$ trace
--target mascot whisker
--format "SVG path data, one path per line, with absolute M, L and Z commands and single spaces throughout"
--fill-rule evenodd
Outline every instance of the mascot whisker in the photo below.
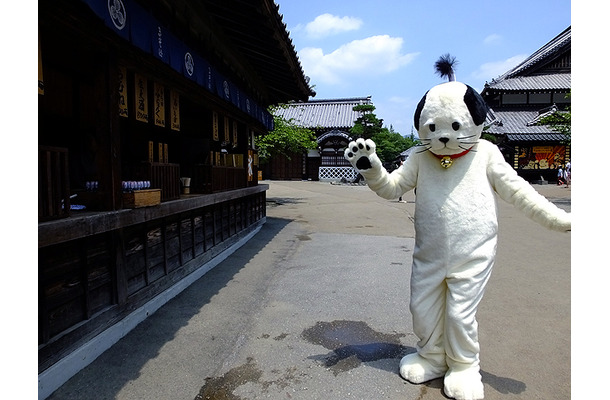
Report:
M 395 171 L 388 173 L 382 166 L 373 141 L 360 138 L 350 143 L 344 156 L 362 174 L 370 188 L 383 198 L 395 199 L 416 188 L 415 227 L 415 245 L 412 264 L 410 309 L 413 320 L 413 329 L 418 339 L 417 352 L 401 358 L 399 372 L 404 379 L 416 384 L 443 377 L 445 395 L 460 400 L 483 399 L 484 392 L 479 363 L 478 327 L 475 315 L 491 273 L 495 258 L 498 228 L 496 196 L 513 205 L 531 219 L 549 229 L 560 231 L 571 231 L 571 216 L 544 198 L 506 162 L 496 145 L 480 139 L 488 109 L 482 97 L 471 87 L 455 80 L 455 59 L 446 54 L 436 62 L 437 72 L 450 80 L 432 88 L 423 96 L 416 109 L 414 120 L 422 145 L 421 151 L 416 151 Z

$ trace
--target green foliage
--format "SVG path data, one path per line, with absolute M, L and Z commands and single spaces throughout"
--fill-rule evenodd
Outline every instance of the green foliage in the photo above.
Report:
M 552 130 L 565 136 L 565 139 L 561 142 L 567 145 L 571 145 L 571 107 L 569 106 L 564 110 L 557 110 L 551 114 L 544 117 L 539 120 L 537 124 L 548 126 Z M 571 98 L 571 92 L 570 92 L 564 97 Z
M 376 115 L 374 114 L 375 106 L 368 104 L 362 104 L 352 107 L 353 111 L 360 112 L 360 116 L 356 119 L 355 124 L 350 130 L 350 133 L 355 136 L 364 138 L 365 139 L 369 139 L 382 130 L 383 120 L 378 119 Z
M 410 138 L 404 137 L 394 130 L 391 125 L 390 128 L 382 127 L 384 121 L 377 118 L 374 112 L 375 106 L 368 104 L 353 106 L 353 110 L 361 113 L 360 117 L 355 121 L 354 127 L 351 128 L 350 133 L 356 137 L 361 137 L 365 139 L 372 139 L 376 145 L 376 152 L 378 156 L 383 163 L 389 163 L 395 160 L 402 152 L 418 143 L 412 134 Z
M 549 115 L 542 118 L 538 121 L 538 125 L 546 125 L 552 130 L 565 136 L 565 139 L 561 142 L 568 145 L 571 144 L 571 111 L 569 106 L 566 111 L 556 111 Z
M 486 140 L 494 144 L 497 144 L 497 138 L 495 135 L 488 133 L 487 133 L 484 131 L 481 136 L 481 140 L 482 139 Z
M 298 126 L 291 120 L 287 120 L 280 116 L 275 115 L 274 110 L 281 106 L 270 107 L 269 111 L 274 117 L 274 130 L 263 136 L 259 136 L 255 138 L 255 142 L 261 163 L 267 163 L 271 157 L 278 155 L 284 155 L 288 158 L 295 154 L 299 154 L 309 149 L 313 149 L 317 148 L 317 143 L 315 139 L 315 135 L 312 130 Z
M 396 133 L 390 125 L 390 128 L 383 128 L 377 133 L 370 138 L 376 143 L 376 152 L 378 156 L 383 163 L 389 163 L 395 160 L 402 152 L 418 143 L 418 142 L 413 136 L 409 137 L 404 137 L 397 132 Z

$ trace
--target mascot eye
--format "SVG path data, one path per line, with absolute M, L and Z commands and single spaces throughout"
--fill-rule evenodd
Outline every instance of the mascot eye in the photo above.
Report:
M 453 122 L 452 125 L 453 130 L 455 131 L 459 130 L 460 126 L 461 125 L 457 122 Z
M 429 127 L 430 131 L 433 132 L 435 131 L 435 124 L 430 124 Z

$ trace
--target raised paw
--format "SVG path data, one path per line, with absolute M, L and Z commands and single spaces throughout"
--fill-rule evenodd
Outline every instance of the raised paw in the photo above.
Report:
M 367 170 L 381 163 L 375 153 L 376 145 L 372 140 L 359 138 L 355 141 L 350 142 L 344 153 L 345 158 L 358 170 Z

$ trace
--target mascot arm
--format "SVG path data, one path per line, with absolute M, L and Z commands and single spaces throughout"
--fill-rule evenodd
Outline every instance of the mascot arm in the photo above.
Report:
M 416 184 L 416 171 L 409 161 L 410 157 L 401 167 L 390 174 L 383 167 L 381 162 L 375 152 L 376 146 L 372 140 L 359 138 L 349 144 L 345 151 L 344 156 L 358 172 L 362 174 L 371 190 L 381 197 L 387 199 L 394 199 L 399 197 L 408 191 L 414 188 Z
M 505 201 L 512 204 L 529 218 L 547 228 L 558 231 L 571 231 L 571 215 L 556 206 L 539 193 L 526 181 L 517 174 L 517 172 L 506 163 L 498 149 L 496 148 L 493 155 L 488 170 L 488 175 L 493 188 L 499 196 Z

